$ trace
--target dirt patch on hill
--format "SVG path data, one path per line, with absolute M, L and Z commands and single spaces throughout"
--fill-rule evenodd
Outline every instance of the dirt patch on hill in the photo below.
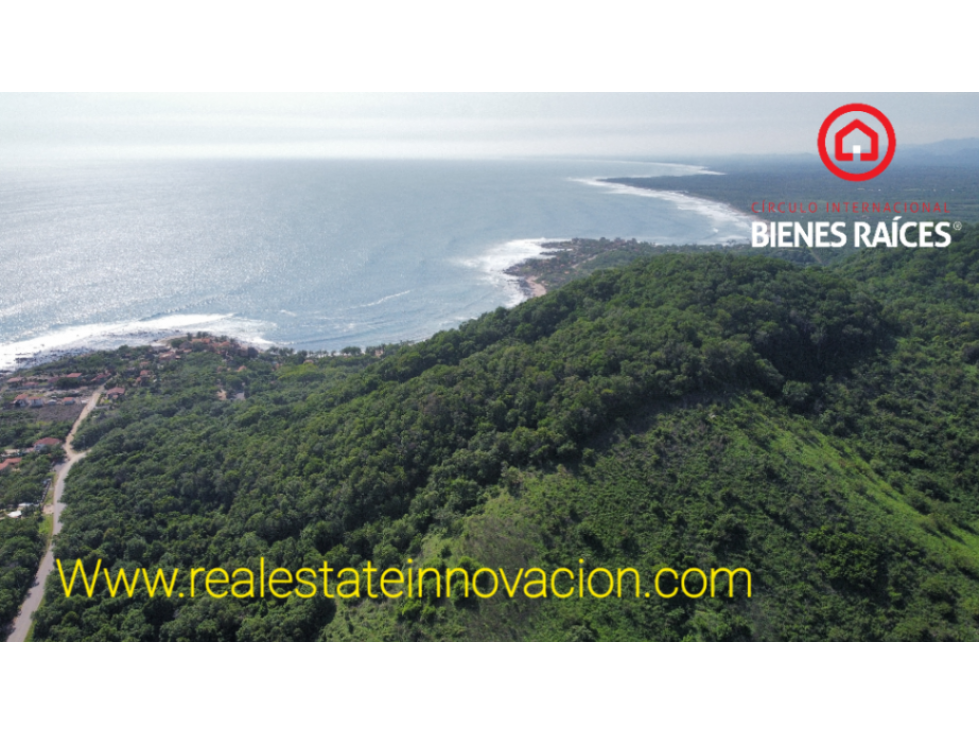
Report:
M 36 409 L 23 409 L 35 415 L 37 421 L 49 421 L 54 422 L 69 421 L 74 422 L 81 413 L 84 407 L 84 399 L 80 398 L 76 404 L 72 405 L 66 405 L 62 404 L 46 406 Z
M 4 412 L 9 420 L 43 423 L 52 422 L 74 422 L 82 412 L 86 398 L 79 398 L 77 403 L 73 405 L 65 405 L 61 403 L 54 405 L 46 405 L 40 408 L 15 408 L 11 406 L 5 406 Z

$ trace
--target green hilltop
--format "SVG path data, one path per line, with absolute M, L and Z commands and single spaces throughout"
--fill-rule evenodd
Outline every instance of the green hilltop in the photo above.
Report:
M 523 639 L 574 640 L 975 640 L 979 633 L 979 230 L 967 228 L 946 251 L 861 251 L 829 267 L 807 267 L 750 253 L 674 252 L 591 273 L 510 310 L 500 309 L 419 343 L 333 356 L 217 349 L 204 339 L 186 340 L 182 359 L 154 363 L 137 388 L 130 383 L 125 398 L 89 418 L 76 444 L 91 451 L 69 477 L 58 559 L 111 569 L 216 567 L 322 567 L 409 567 L 523 569 L 636 568 L 647 591 L 658 569 L 749 568 L 753 595 L 738 581 L 712 597 L 615 597 L 437 597 L 427 582 L 423 598 L 250 599 L 97 594 L 64 596 L 57 573 L 50 576 L 34 639 L 166 640 Z M 141 348 L 74 358 L 79 372 L 155 359 Z

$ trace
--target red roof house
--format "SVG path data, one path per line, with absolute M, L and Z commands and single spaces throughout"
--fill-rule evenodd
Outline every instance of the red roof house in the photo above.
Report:
M 9 458 L 0 463 L 0 472 L 13 467 L 22 461 L 22 459 L 18 457 L 12 457 L 14 458 Z

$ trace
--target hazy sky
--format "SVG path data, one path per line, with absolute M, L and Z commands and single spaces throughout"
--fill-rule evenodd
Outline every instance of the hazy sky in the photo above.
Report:
M 614 156 L 655 157 L 751 153 L 813 153 L 821 121 L 837 106 L 855 101 L 877 106 L 893 122 L 900 145 L 979 136 L 979 94 L 844 94 L 266 94 L 246 95 L 176 94 L 0 95 L 0 160 L 185 156 L 398 157 Z

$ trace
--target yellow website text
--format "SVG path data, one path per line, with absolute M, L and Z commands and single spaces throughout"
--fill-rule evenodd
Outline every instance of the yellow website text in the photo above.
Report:
M 736 584 L 747 598 L 751 597 L 751 572 L 744 568 L 691 568 L 681 571 L 663 567 L 647 574 L 649 586 L 644 588 L 642 574 L 635 568 L 585 568 L 583 559 L 575 569 L 563 567 L 548 572 L 537 567 L 509 571 L 484 567 L 472 569 L 456 568 L 414 567 L 410 558 L 406 569 L 390 567 L 382 570 L 368 562 L 364 568 L 333 569 L 326 561 L 319 569 L 308 567 L 292 571 L 279 567 L 267 572 L 264 556 L 257 571 L 247 567 L 239 567 L 230 572 L 223 568 L 156 569 L 154 574 L 143 568 L 110 572 L 98 559 L 94 570 L 87 572 L 80 559 L 75 561 L 69 576 L 60 559 L 56 562 L 66 598 L 80 592 L 91 598 L 100 590 L 114 598 L 121 595 L 131 598 L 138 593 L 184 598 L 205 595 L 219 599 L 228 596 L 244 599 L 272 597 L 285 600 L 293 595 L 308 599 L 320 594 L 327 598 L 376 598 L 469 597 L 490 598 L 500 593 L 512 598 L 519 594 L 527 598 L 620 598 L 624 596 L 695 599 L 720 596 L 734 597 Z

